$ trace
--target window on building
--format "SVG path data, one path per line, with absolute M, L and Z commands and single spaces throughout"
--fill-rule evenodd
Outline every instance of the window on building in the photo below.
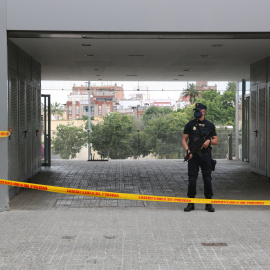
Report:
M 84 114 L 88 113 L 88 106 L 84 106 L 83 108 L 83 112 Z M 94 113 L 94 106 L 91 106 L 91 113 Z
M 79 106 L 76 106 L 76 114 L 79 114 Z
M 69 107 L 69 114 L 72 114 L 72 109 L 73 108 Z

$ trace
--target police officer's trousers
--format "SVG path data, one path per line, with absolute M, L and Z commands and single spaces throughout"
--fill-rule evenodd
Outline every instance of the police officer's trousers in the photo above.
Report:
M 202 174 L 204 183 L 204 192 L 205 198 L 210 198 L 213 196 L 212 185 L 211 180 L 212 182 L 211 171 L 211 152 L 207 152 L 203 153 L 194 153 L 192 159 L 188 161 L 188 174 L 189 178 L 188 191 L 187 196 L 190 198 L 195 198 L 196 192 L 196 184 L 198 176 L 199 171 L 199 167 L 201 167 Z

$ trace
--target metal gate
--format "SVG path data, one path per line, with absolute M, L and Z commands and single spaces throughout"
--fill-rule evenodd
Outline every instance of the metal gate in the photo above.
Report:
M 248 162 L 249 162 L 249 139 L 250 121 L 249 122 L 250 114 L 250 97 L 248 96 L 243 98 L 243 109 L 244 107 L 243 117 L 242 122 L 243 120 L 242 137 L 242 160 Z
M 42 128 L 41 135 L 41 148 L 42 162 L 42 166 L 50 166 L 51 164 L 51 118 L 50 99 L 50 95 L 41 95 L 41 130 Z

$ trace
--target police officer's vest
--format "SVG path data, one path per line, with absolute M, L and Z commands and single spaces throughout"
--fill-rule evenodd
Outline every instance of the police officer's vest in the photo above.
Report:
M 205 140 L 210 139 L 211 139 L 212 135 L 212 130 L 210 126 L 208 125 L 207 125 L 206 121 L 202 121 L 202 122 L 195 119 L 191 121 L 192 125 L 192 129 L 190 134 L 189 135 L 189 142 L 188 144 L 190 148 L 194 143 L 195 143 L 199 141 L 199 143 L 203 144 Z M 210 150 L 212 149 L 210 145 L 207 149 L 211 149 Z M 206 150 L 206 149 L 204 150 L 205 152 Z

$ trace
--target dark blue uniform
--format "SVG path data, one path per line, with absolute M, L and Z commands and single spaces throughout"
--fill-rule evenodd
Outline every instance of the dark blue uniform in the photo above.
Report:
M 192 154 L 193 157 L 188 161 L 188 171 L 189 181 L 187 197 L 191 198 L 195 198 L 196 192 L 196 184 L 198 176 L 199 168 L 200 166 L 201 168 L 204 184 L 204 192 L 205 198 L 210 198 L 213 196 L 212 185 L 211 180 L 212 182 L 211 171 L 211 159 L 212 161 L 211 152 L 211 146 L 207 147 L 209 148 L 204 148 L 195 153 Z M 184 133 L 189 135 L 188 145 L 190 149 L 196 140 L 211 139 L 212 136 L 217 136 L 214 124 L 210 122 L 205 119 L 202 121 L 194 119 L 185 126 Z

